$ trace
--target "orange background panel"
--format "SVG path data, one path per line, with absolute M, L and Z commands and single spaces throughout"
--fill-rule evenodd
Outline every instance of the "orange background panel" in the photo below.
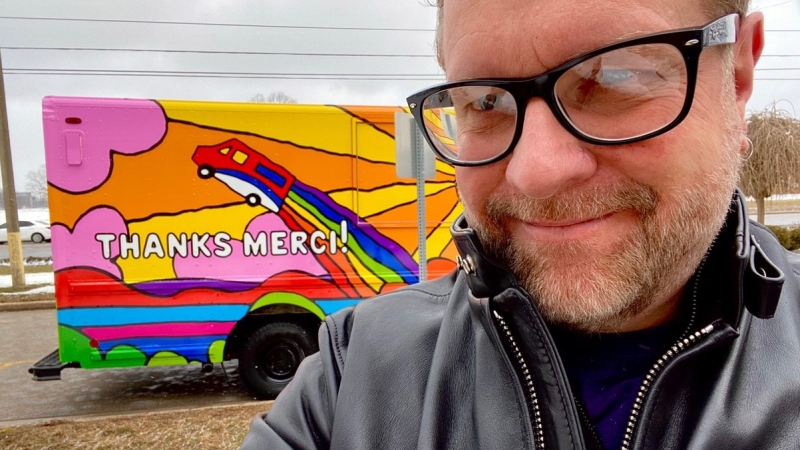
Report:
M 83 194 L 66 194 L 51 188 L 52 204 L 59 205 L 58 209 L 51 211 L 51 221 L 62 223 L 72 228 L 78 217 L 90 208 L 100 204 L 106 204 L 114 207 L 129 221 L 151 216 L 154 212 L 169 214 L 226 204 L 244 202 L 243 198 L 229 189 L 222 183 L 213 179 L 205 180 L 198 177 L 196 164 L 190 159 L 197 145 L 215 145 L 232 138 L 237 138 L 248 146 L 260 152 L 276 163 L 285 167 L 299 179 L 323 191 L 347 188 L 352 185 L 352 158 L 347 155 L 335 155 L 311 149 L 299 148 L 287 143 L 276 142 L 265 138 L 203 128 L 170 121 L 164 141 L 149 152 L 130 156 L 115 154 L 112 160 L 112 172 L 108 180 L 96 190 Z
M 341 106 L 341 109 L 372 124 L 376 128 L 384 131 L 394 137 L 394 123 L 387 123 L 384 121 L 394 119 L 393 115 L 387 115 L 387 107 L 379 107 L 359 106 L 357 107 Z M 395 111 L 404 111 L 403 108 L 397 107 Z

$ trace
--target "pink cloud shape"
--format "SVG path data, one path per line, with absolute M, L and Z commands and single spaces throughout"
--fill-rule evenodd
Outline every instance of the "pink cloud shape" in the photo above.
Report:
M 66 97 L 46 97 L 43 101 L 44 135 L 46 152 L 47 178 L 52 185 L 69 192 L 85 192 L 96 188 L 106 180 L 111 169 L 111 152 L 134 154 L 149 150 L 162 139 L 166 131 L 166 118 L 162 109 L 157 102 L 150 100 L 74 98 Z
M 228 243 L 231 248 L 230 256 L 215 256 L 214 252 L 221 248 L 213 243 L 213 239 L 209 239 L 206 246 L 213 255 L 209 256 L 200 253 L 198 257 L 176 255 L 174 259 L 174 268 L 178 278 L 208 278 L 235 281 L 263 282 L 276 274 L 287 271 L 298 271 L 305 272 L 313 276 L 324 276 L 328 274 L 312 253 L 292 255 L 244 255 L 244 246 L 241 241 L 232 239 Z M 255 237 L 262 231 L 269 233 L 282 230 L 288 234 L 291 230 L 276 214 L 268 213 L 257 217 L 248 225 L 246 231 Z
M 103 207 L 92 210 L 80 219 L 76 224 L 72 233 L 66 226 L 59 224 L 53 224 L 51 228 L 52 239 L 53 267 L 55 271 L 70 267 L 93 267 L 109 273 L 121 279 L 121 270 L 110 259 L 117 257 L 119 253 L 118 246 L 110 245 L 109 253 L 105 257 L 102 243 L 96 239 L 97 233 L 108 233 L 117 236 L 127 233 L 127 227 L 121 215 L 115 209 Z

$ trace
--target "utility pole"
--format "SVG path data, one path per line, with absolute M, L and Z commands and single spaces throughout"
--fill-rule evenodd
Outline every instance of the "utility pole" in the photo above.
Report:
M 25 287 L 25 278 L 21 239 L 19 228 L 16 193 L 15 188 L 8 127 L 8 121 L 2 65 L 2 55 L 0 52 L 0 173 L 2 181 L 7 232 L 7 238 L 8 250 L 12 275 L 12 286 L 16 288 Z

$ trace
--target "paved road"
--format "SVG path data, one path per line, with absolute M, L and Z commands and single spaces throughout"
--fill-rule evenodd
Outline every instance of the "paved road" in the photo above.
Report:
M 779 213 L 775 214 L 765 214 L 765 223 L 768 225 L 793 226 L 800 224 L 800 213 Z M 756 215 L 752 214 L 750 217 L 754 220 L 756 219 Z
M 23 242 L 23 258 L 37 258 L 41 259 L 52 258 L 51 244 L 48 242 L 37 244 L 30 242 Z M 7 244 L 0 244 L 0 260 L 8 260 L 8 248 Z
M 57 347 L 55 310 L 36 311 L 0 312 L 0 415 L 0 428 L 33 420 L 176 409 L 256 401 L 243 390 L 234 363 L 226 363 L 228 374 L 218 365 L 211 374 L 202 374 L 197 366 L 181 366 L 153 368 L 106 369 L 98 370 L 67 369 L 62 372 L 62 381 L 33 382 L 27 368 Z

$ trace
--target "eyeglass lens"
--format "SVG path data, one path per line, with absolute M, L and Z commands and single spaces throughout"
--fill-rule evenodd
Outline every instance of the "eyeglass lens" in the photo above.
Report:
M 645 44 L 621 48 L 600 54 L 570 68 L 559 77 L 555 84 L 555 95 L 559 112 L 580 133 L 592 138 L 613 141 L 637 137 L 659 130 L 672 122 L 681 113 L 686 97 L 688 82 L 687 69 L 682 55 L 678 49 L 668 44 Z M 511 144 L 516 131 L 519 113 L 517 103 L 510 92 L 501 88 L 486 86 L 464 86 L 445 89 L 427 97 L 421 104 L 426 131 L 437 148 L 446 157 L 454 161 L 473 162 L 485 161 L 504 153 Z

